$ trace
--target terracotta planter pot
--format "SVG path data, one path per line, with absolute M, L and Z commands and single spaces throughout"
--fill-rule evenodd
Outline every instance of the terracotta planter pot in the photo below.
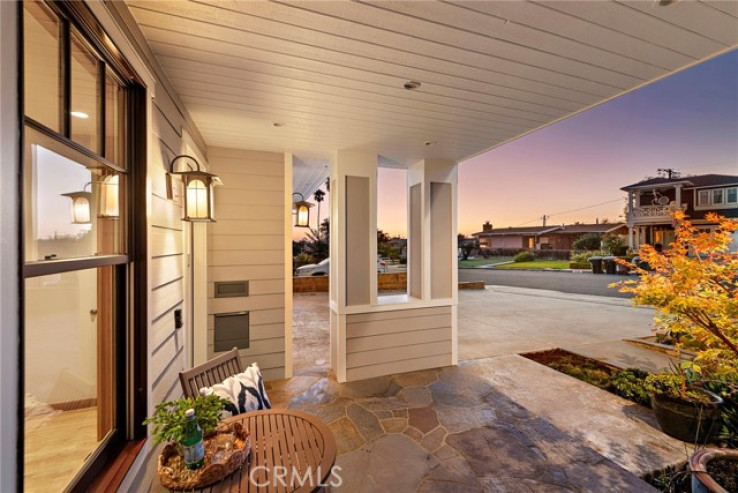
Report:
M 712 460 L 718 457 L 729 457 L 738 462 L 738 450 L 726 449 L 701 449 L 691 456 L 689 463 L 689 469 L 693 472 L 691 481 L 692 493 L 729 493 L 726 489 L 716 482 L 714 478 L 707 472 L 707 464 Z
M 723 401 L 721 397 L 706 390 L 700 389 L 712 399 L 711 403 L 707 404 L 683 402 L 678 402 L 657 394 L 651 395 L 651 404 L 661 429 L 670 436 L 686 442 L 702 444 L 710 442 L 719 430 L 720 426 L 720 407 Z

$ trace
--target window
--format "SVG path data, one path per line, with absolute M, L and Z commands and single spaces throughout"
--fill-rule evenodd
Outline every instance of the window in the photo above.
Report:
M 735 207 L 735 204 L 738 204 L 738 187 L 725 187 L 697 191 L 697 207 L 704 208 L 712 207 L 717 208 L 724 208 Z
M 142 339 L 131 321 L 146 307 L 133 302 L 142 285 L 133 262 L 131 199 L 134 151 L 130 137 L 144 128 L 132 119 L 132 104 L 141 98 L 131 71 L 121 75 L 122 60 L 111 54 L 97 36 L 89 35 L 81 26 L 94 26 L 94 19 L 81 3 L 28 1 L 23 3 L 24 49 L 25 154 L 23 167 L 24 261 L 23 311 L 24 381 L 21 397 L 25 398 L 23 484 L 26 491 L 87 491 L 95 476 L 139 428 L 129 410 L 143 407 L 126 380 L 140 370 L 133 361 L 141 358 L 132 348 Z
M 730 204 L 734 204 L 738 203 L 738 188 L 733 187 L 735 188 L 730 188 L 726 189 L 726 203 Z
M 710 195 L 709 191 L 705 190 L 700 190 L 698 194 L 698 205 L 701 206 L 706 206 L 710 204 Z

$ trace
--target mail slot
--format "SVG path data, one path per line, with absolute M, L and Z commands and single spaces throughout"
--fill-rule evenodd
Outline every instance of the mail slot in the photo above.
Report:
M 214 314 L 214 352 L 227 351 L 235 347 L 242 349 L 249 348 L 249 312 L 235 312 L 231 313 Z

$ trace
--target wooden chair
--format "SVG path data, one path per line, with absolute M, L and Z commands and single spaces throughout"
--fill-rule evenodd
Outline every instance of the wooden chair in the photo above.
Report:
M 244 371 L 238 354 L 238 350 L 235 346 L 231 351 L 214 358 L 203 364 L 186 371 L 180 373 L 179 376 L 184 396 L 194 399 L 199 393 L 199 389 L 203 387 L 208 387 L 221 382 L 231 376 L 240 373 Z

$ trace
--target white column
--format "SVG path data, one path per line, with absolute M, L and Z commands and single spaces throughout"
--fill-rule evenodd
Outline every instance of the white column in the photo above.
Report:
M 439 160 L 424 160 L 411 165 L 408 169 L 407 181 L 408 189 L 408 285 L 410 296 L 424 300 L 434 300 L 447 299 L 452 308 L 452 364 L 458 364 L 456 306 L 458 297 L 457 220 L 457 166 L 455 162 Z
M 377 189 L 377 154 L 349 151 L 336 151 L 330 165 L 331 214 L 330 219 L 330 254 L 331 366 L 340 382 L 346 381 L 346 318 L 348 309 L 364 306 L 369 307 L 377 303 L 376 231 Z
M 681 210 L 682 206 L 682 202 L 681 195 L 682 185 L 676 185 L 675 188 L 675 199 L 677 210 Z

